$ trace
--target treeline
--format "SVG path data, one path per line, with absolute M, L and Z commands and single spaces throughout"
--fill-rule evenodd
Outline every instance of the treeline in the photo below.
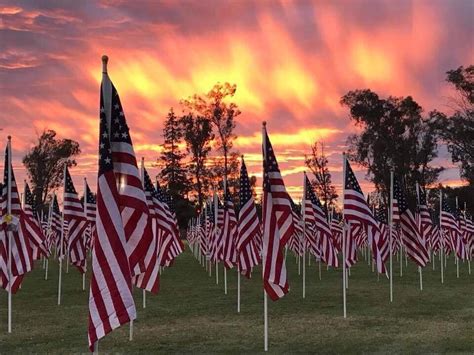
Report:
M 438 190 L 442 187 L 437 182 L 444 168 L 433 163 L 438 154 L 439 144 L 446 144 L 453 162 L 459 165 L 461 178 L 468 183 L 465 187 L 444 189 L 448 196 L 459 196 L 460 207 L 466 202 L 469 210 L 474 208 L 474 65 L 447 71 L 446 81 L 454 88 L 455 95 L 449 99 L 450 114 L 434 111 L 425 113 L 422 108 L 411 96 L 383 98 L 369 89 L 348 91 L 339 102 L 349 110 L 350 119 L 360 128 L 360 133 L 349 135 L 347 142 L 349 158 L 367 168 L 367 179 L 374 183 L 375 190 L 370 196 L 386 204 L 388 200 L 390 174 L 391 170 L 404 177 L 406 186 L 414 203 L 416 183 L 431 190 L 429 197 L 435 207 Z M 237 90 L 236 84 L 218 83 L 206 94 L 193 96 L 181 101 L 179 114 L 171 107 L 164 122 L 162 151 L 154 162 L 160 171 L 157 177 L 160 183 L 172 196 L 179 223 L 184 228 L 189 218 L 201 210 L 206 198 L 212 191 L 223 192 L 223 183 L 225 179 L 238 208 L 240 153 L 234 148 L 236 123 L 241 111 L 232 100 Z M 55 131 L 47 130 L 39 138 L 38 142 L 23 158 L 39 209 L 46 204 L 49 194 L 60 186 L 63 178 L 63 168 L 65 161 L 69 167 L 76 165 L 75 157 L 80 153 L 79 143 L 69 139 L 57 139 Z M 322 142 L 315 142 L 308 150 L 304 163 L 312 174 L 312 183 L 325 208 L 337 208 L 336 202 L 338 195 L 331 179 L 325 147 Z M 255 195 L 256 177 L 251 176 L 251 185 Z

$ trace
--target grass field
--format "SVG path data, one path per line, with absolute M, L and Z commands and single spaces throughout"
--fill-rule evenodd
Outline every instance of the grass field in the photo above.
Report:
M 348 319 L 342 318 L 341 272 L 324 268 L 319 281 L 317 263 L 313 261 L 307 272 L 306 299 L 302 299 L 302 280 L 298 273 L 294 257 L 288 256 L 287 263 L 291 289 L 289 294 L 278 302 L 269 302 L 269 353 L 474 353 L 474 275 L 468 275 L 467 264 L 461 264 L 461 276 L 457 279 L 453 258 L 449 259 L 444 286 L 440 284 L 439 261 L 434 272 L 429 265 L 423 272 L 424 290 L 420 293 L 417 268 L 411 262 L 403 271 L 403 277 L 399 277 L 399 265 L 395 262 L 394 303 L 389 304 L 388 279 L 382 278 L 378 281 L 363 259 L 351 270 L 348 293 Z M 141 290 L 136 290 L 135 295 L 138 312 L 133 341 L 128 342 L 128 326 L 122 327 L 101 340 L 99 348 L 100 353 L 257 353 L 263 351 L 263 322 L 262 283 L 257 269 L 252 280 L 242 279 L 242 309 L 239 315 L 236 311 L 236 271 L 228 272 L 229 292 L 224 296 L 221 267 L 220 284 L 216 286 L 214 272 L 210 278 L 188 249 L 177 260 L 175 265 L 162 274 L 161 291 L 158 295 L 147 295 L 147 309 L 142 309 Z M 7 294 L 2 291 L 0 295 L 0 353 L 72 353 L 87 352 L 87 337 L 88 291 L 82 291 L 81 275 L 71 267 L 68 274 L 63 274 L 63 304 L 57 307 L 57 262 L 50 262 L 50 280 L 43 280 L 44 273 L 40 265 L 26 277 L 22 288 L 13 299 L 13 334 L 7 334 Z

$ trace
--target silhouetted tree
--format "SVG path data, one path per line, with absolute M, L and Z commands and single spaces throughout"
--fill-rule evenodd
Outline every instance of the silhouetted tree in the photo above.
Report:
M 164 143 L 162 144 L 163 150 L 159 158 L 159 164 L 162 168 L 159 174 L 162 185 L 166 185 L 168 188 L 170 193 L 174 200 L 181 199 L 190 191 L 189 179 L 187 177 L 187 170 L 183 164 L 183 160 L 186 156 L 186 153 L 180 151 L 179 146 L 183 138 L 183 128 L 171 107 L 166 119 L 163 130 Z
M 48 193 L 61 185 L 64 173 L 64 163 L 69 167 L 77 165 L 74 157 L 81 153 L 79 143 L 70 139 L 57 139 L 55 130 L 45 130 L 38 139 L 37 144 L 27 152 L 23 159 L 23 163 L 27 169 L 27 173 L 31 182 L 33 193 L 40 209 L 45 202 L 48 194 Z
M 454 163 L 459 163 L 461 176 L 465 180 L 472 186 L 474 186 L 474 64 L 466 68 L 462 66 L 455 70 L 448 71 L 446 81 L 454 86 L 456 90 L 457 96 L 452 98 L 451 101 L 454 112 L 450 117 L 440 112 L 434 111 L 431 115 L 435 122 L 439 134 L 446 143 Z
M 331 179 L 331 175 L 328 168 L 328 159 L 324 152 L 324 144 L 316 142 L 311 147 L 311 155 L 305 157 L 305 163 L 312 173 L 314 177 L 311 182 L 318 196 L 326 210 L 327 213 L 330 207 L 334 205 L 334 203 L 338 196 L 335 187 L 332 183 Z
M 180 121 L 184 130 L 184 133 L 183 137 L 186 144 L 186 148 L 191 157 L 189 167 L 189 171 L 193 176 L 193 186 L 197 196 L 199 209 L 203 207 L 204 193 L 207 189 L 208 181 L 208 176 L 206 164 L 211 147 L 211 142 L 214 138 L 211 123 L 209 119 L 203 116 L 196 116 L 190 113 L 181 118 Z
M 417 180 L 423 187 L 435 182 L 443 168 L 432 167 L 428 164 L 437 156 L 437 136 L 434 128 L 429 119 L 422 118 L 422 108 L 409 96 L 400 98 L 390 97 L 382 99 L 370 89 L 350 91 L 341 98 L 341 104 L 350 109 L 350 117 L 363 131 L 359 134 L 352 134 L 348 139 L 350 158 L 367 168 L 367 172 L 371 180 L 387 199 L 390 180 L 390 170 L 394 169 L 395 174 L 404 176 L 407 186 L 413 189 Z
M 227 178 L 228 170 L 228 160 L 233 144 L 233 140 L 237 137 L 234 133 L 235 123 L 235 118 L 241 113 L 236 104 L 232 102 L 227 102 L 226 99 L 234 96 L 237 89 L 235 84 L 224 83 L 224 84 L 217 83 L 205 96 L 195 95 L 187 100 L 183 100 L 184 105 L 196 113 L 205 117 L 211 121 L 217 131 L 217 148 L 223 153 L 224 159 L 224 172 L 223 176 Z

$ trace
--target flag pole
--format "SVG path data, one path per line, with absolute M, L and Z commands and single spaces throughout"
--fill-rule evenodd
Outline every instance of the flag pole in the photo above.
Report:
M 422 270 L 421 266 L 418 266 L 419 278 L 420 287 L 420 291 L 424 290 L 423 289 L 423 285 Z M 420 204 L 420 188 L 418 182 L 416 182 L 417 201 L 418 205 Z M 425 244 L 424 237 L 424 236 L 422 236 L 422 240 Z
M 468 274 L 471 275 L 471 265 L 470 260 L 471 262 L 471 253 L 469 250 L 468 259 L 467 257 L 468 265 Z M 466 216 L 467 206 L 466 202 L 464 202 L 464 218 L 466 221 L 467 217 Z
M 142 185 L 144 188 L 144 157 L 142 157 L 141 159 L 141 163 L 140 176 Z M 144 288 L 142 291 L 143 307 L 144 310 L 146 307 L 146 291 Z M 130 331 L 132 332 L 132 328 Z M 129 336 L 132 337 L 132 335 Z
M 440 199 L 439 221 L 440 241 L 440 261 L 441 259 L 440 267 L 441 277 L 441 281 L 442 285 L 444 283 L 443 264 L 443 259 L 444 249 L 443 238 L 442 225 L 441 221 L 442 209 L 442 201 L 443 197 L 442 190 L 440 187 L 440 195 L 439 199 Z
M 267 352 L 268 350 L 268 297 L 264 287 L 263 289 L 264 301 L 264 351 Z M 266 131 L 266 121 L 263 121 L 262 128 L 262 137 L 264 160 L 265 162 L 266 156 L 265 158 L 266 152 L 266 139 L 265 135 Z M 266 257 L 265 253 L 266 253 L 264 246 L 262 248 L 262 275 L 264 275 L 265 263 Z
M 457 251 L 456 249 L 455 254 L 456 266 L 457 278 L 459 278 L 459 261 L 460 261 L 458 256 L 457 255 Z M 458 196 L 457 195 L 455 200 L 456 202 L 456 210 L 458 210 Z M 458 238 L 460 238 L 459 235 Z M 457 214 L 457 211 L 456 212 Z M 461 242 L 462 244 L 462 241 Z
M 343 225 L 342 248 L 343 257 L 342 260 L 342 270 L 343 278 L 342 282 L 343 296 L 343 314 L 344 318 L 347 318 L 346 301 L 346 276 L 347 278 L 346 271 L 346 252 L 345 248 L 346 240 L 346 225 L 344 215 L 344 207 L 343 205 L 342 212 Z M 345 191 L 346 169 L 347 162 L 346 161 L 346 155 L 344 151 L 343 154 L 343 202 L 344 204 Z
M 64 205 L 63 207 L 63 211 L 61 214 L 61 227 L 60 244 L 59 265 L 59 270 L 58 291 L 58 305 L 60 305 L 61 301 L 62 276 L 62 262 L 63 254 L 62 256 L 63 249 L 64 227 Z M 65 162 L 64 167 L 64 171 L 63 198 L 63 202 L 65 199 L 65 190 L 67 165 Z
M 8 239 L 8 303 L 8 333 L 12 333 L 12 285 L 13 287 L 12 278 L 12 234 L 8 227 L 7 229 Z M 12 187 L 11 184 L 11 178 L 12 176 L 11 171 L 12 167 L 11 158 L 11 136 L 8 136 L 8 143 L 7 141 L 8 153 L 7 160 L 8 167 L 7 198 L 7 216 L 11 217 L 11 192 Z
M 224 262 L 224 289 L 226 296 L 227 294 L 227 269 Z M 224 206 L 226 202 L 225 199 L 225 198 L 227 190 L 226 191 L 227 185 L 227 178 L 228 177 L 224 176 Z
M 303 247 L 303 280 L 302 295 L 303 299 L 305 298 L 306 288 L 306 266 L 305 249 L 306 226 L 305 215 L 306 193 L 306 173 L 304 170 L 303 193 L 302 203 L 302 207 L 303 235 L 302 239 Z
M 48 230 L 47 228 L 48 237 L 50 238 L 52 237 L 51 233 L 52 213 L 52 204 L 54 201 L 53 199 L 52 201 L 49 205 L 48 212 Z M 49 258 L 50 257 L 46 258 L 45 275 L 45 280 L 48 280 L 48 272 L 49 262 Z
M 215 191 L 214 192 L 213 198 L 214 208 L 214 232 L 217 233 L 218 214 L 218 206 L 217 195 Z M 216 284 L 216 285 L 219 284 L 218 259 L 217 257 L 218 253 L 218 249 L 217 251 L 218 246 L 216 242 L 216 248 L 215 253 L 216 257 L 215 264 Z M 214 236 L 214 240 L 217 240 L 217 234 Z
M 87 190 L 86 188 L 87 184 L 85 176 L 84 178 L 84 216 L 86 220 L 86 229 L 89 229 L 89 233 L 90 232 L 87 214 Z M 87 253 L 86 251 L 85 264 L 85 271 L 82 276 L 82 290 L 85 291 L 85 279 L 87 267 Z M 86 233 L 84 233 L 83 235 L 84 247 L 86 243 Z M 85 246 L 85 250 L 87 250 L 86 248 Z
M 390 193 L 389 216 L 389 252 L 390 284 L 390 302 L 393 302 L 393 245 L 392 241 L 393 219 L 393 183 L 394 175 L 393 170 L 391 170 L 390 175 Z

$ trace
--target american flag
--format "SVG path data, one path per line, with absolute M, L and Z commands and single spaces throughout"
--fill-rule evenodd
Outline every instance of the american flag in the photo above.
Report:
M 136 318 L 136 310 L 131 290 L 133 271 L 138 264 L 147 249 L 137 240 L 136 229 L 139 226 L 142 233 L 146 226 L 148 217 L 148 210 L 140 179 L 128 131 L 115 88 L 104 72 L 100 95 L 99 161 L 97 189 L 97 208 L 96 225 L 97 231 L 92 250 L 92 272 L 89 301 L 89 324 L 88 331 L 89 347 L 92 352 L 96 341 L 118 327 Z M 112 134 L 117 140 L 121 135 L 126 142 L 112 141 Z M 127 206 L 127 199 L 129 203 L 136 202 L 137 209 Z M 120 183 L 120 194 L 117 186 L 117 179 Z M 113 170 L 117 168 L 118 174 Z
M 390 229 L 388 225 L 388 218 L 387 209 L 383 206 L 379 206 L 376 211 L 375 217 L 379 224 L 380 236 L 382 241 L 381 256 L 382 261 L 385 263 L 389 257 L 390 253 Z
M 87 225 L 87 221 L 83 206 L 80 201 L 68 169 L 66 166 L 64 181 L 64 207 L 63 205 L 64 220 L 68 226 L 68 246 L 70 261 L 82 273 L 86 273 L 86 249 L 83 236 Z
M 360 222 L 354 222 L 348 224 L 348 230 L 345 234 L 345 255 L 346 259 L 345 264 L 347 268 L 349 268 L 357 263 L 358 259 L 357 250 L 357 240 L 361 234 L 365 234 L 364 228 Z
M 424 267 L 429 260 L 429 254 L 423 242 L 415 217 L 409 208 L 406 196 L 400 179 L 395 177 L 393 183 L 393 200 L 396 200 L 399 211 L 399 217 L 401 239 L 409 257 L 419 266 Z
M 430 211 L 427 205 L 426 198 L 426 192 L 422 188 L 417 185 L 418 205 L 419 227 L 421 238 L 424 246 L 427 248 L 431 239 L 431 235 L 433 231 L 433 225 Z
M 215 236 L 212 248 L 212 255 L 211 259 L 215 262 L 218 261 L 222 261 L 223 249 L 223 236 L 222 231 L 224 219 L 224 210 L 222 205 L 217 195 L 214 197 L 217 201 L 216 205 L 215 213 L 217 213 L 217 223 L 215 232 Z
M 238 257 L 238 267 L 240 272 L 250 278 L 250 273 L 253 268 L 261 262 L 258 246 L 258 239 L 261 234 L 261 228 L 250 185 L 247 169 L 243 157 L 242 160 L 240 174 L 240 186 L 239 193 L 240 207 L 238 225 L 237 223 L 238 236 L 236 245 Z
M 24 203 L 23 208 L 25 216 L 25 225 L 27 228 L 28 232 L 35 241 L 32 246 L 33 252 L 33 260 L 38 260 L 42 255 L 48 258 L 49 254 L 46 243 L 46 238 L 44 234 L 40 223 L 37 217 L 36 212 L 36 206 L 33 195 L 28 185 L 25 180 L 24 195 Z
M 130 134 L 118 93 L 108 76 L 106 74 L 103 79 L 102 90 L 105 105 L 101 108 L 107 121 L 107 132 L 112 156 L 113 168 L 118 187 L 119 198 L 119 205 L 128 246 L 126 250 L 133 276 L 140 274 L 144 269 L 144 259 L 152 239 L 152 234 L 148 220 L 149 211 L 139 172 Z
M 286 244 L 294 231 L 292 216 L 292 211 L 290 198 L 287 192 L 277 163 L 276 158 L 265 127 L 264 126 L 263 139 L 263 200 L 262 213 L 263 217 L 262 221 L 263 227 L 263 276 L 264 288 L 272 300 L 277 300 L 284 296 L 289 290 L 286 268 L 283 251 Z
M 300 209 L 298 207 L 290 197 L 290 201 L 292 209 L 293 233 L 290 238 L 288 242 L 288 248 L 293 251 L 295 255 L 299 256 L 303 256 L 303 252 L 306 246 L 305 243 L 305 239 L 303 235 L 303 231 L 302 220 L 300 213 Z M 318 249 L 316 240 L 315 239 L 314 243 Z M 321 256 L 320 255 L 318 250 L 318 252 L 317 257 Z
M 317 196 L 316 195 L 310 182 L 305 174 L 305 194 L 303 203 L 304 213 L 304 218 L 307 231 L 316 236 L 316 233 L 319 237 L 319 249 L 321 252 L 321 258 L 323 262 L 332 267 L 338 267 L 337 251 L 334 245 L 330 226 L 328 222 L 326 214 Z
M 466 250 L 467 256 L 470 260 L 474 255 L 474 221 L 466 216 L 465 217 L 464 237 L 466 241 Z
M 158 258 L 159 250 L 158 252 L 159 243 L 158 232 L 157 205 L 159 202 L 156 193 L 156 191 L 146 169 L 143 166 L 142 170 L 143 174 L 143 181 L 145 193 L 149 209 L 149 223 L 151 224 L 150 228 L 152 228 L 153 238 L 145 258 L 145 272 L 133 278 L 134 285 L 138 287 L 153 293 L 157 293 L 159 289 L 159 265 Z
M 47 241 L 49 251 L 55 245 L 59 256 L 60 248 L 60 242 L 61 228 L 62 214 L 60 210 L 58 201 L 57 197 L 54 193 L 52 200 L 50 204 L 50 211 L 48 221 L 48 228 Z M 63 245 L 63 251 L 65 248 Z
M 330 226 L 334 245 L 338 252 L 342 252 L 342 239 L 343 229 L 342 222 L 335 217 L 331 218 L 331 222 Z
M 88 186 L 87 182 L 85 182 L 85 186 L 84 201 L 87 221 L 87 225 L 85 233 L 85 237 L 86 249 L 90 250 L 93 244 L 93 240 L 96 230 L 96 223 L 95 225 L 96 217 L 96 198 Z
M 450 251 L 454 250 L 459 259 L 465 259 L 465 251 L 464 244 L 462 238 L 462 233 L 459 224 L 458 218 L 460 214 L 458 211 L 451 207 L 447 199 L 443 195 L 442 203 L 441 216 L 440 221 L 442 230 L 445 234 L 446 239 L 445 249 L 450 252 Z
M 207 256 L 208 260 L 212 260 L 214 253 L 213 249 L 215 244 L 214 243 L 216 237 L 215 218 L 213 205 L 212 200 L 208 200 L 206 204 L 206 218 L 205 231 L 208 248 L 208 252 Z
M 227 187 L 224 195 L 223 218 L 223 225 L 220 231 L 222 236 L 222 259 L 224 264 L 226 268 L 231 268 L 237 263 L 236 252 L 237 228 L 237 221 L 233 202 L 228 188 Z
M 11 171 L 11 214 L 12 220 L 9 226 L 3 218 L 0 228 L 0 277 L 1 287 L 8 291 L 10 288 L 9 280 L 8 261 L 11 256 L 11 292 L 15 293 L 19 288 L 23 278 L 26 273 L 32 270 L 33 266 L 33 253 L 32 244 L 33 240 L 29 240 L 29 236 L 25 230 L 24 221 L 24 214 L 21 208 L 18 190 L 12 167 L 9 163 L 9 145 L 7 145 L 5 156 L 4 175 L 4 180 L 1 201 L 2 218 L 8 217 L 7 201 L 8 203 L 8 172 Z M 9 244 L 11 241 L 11 255 L 9 255 Z
M 353 172 L 348 160 L 346 160 L 346 175 L 344 178 L 345 183 L 344 198 L 344 217 L 347 222 L 355 222 L 361 225 L 368 236 L 368 241 L 372 251 L 372 255 L 376 263 L 378 273 L 385 273 L 386 271 L 382 258 L 383 239 L 381 237 L 377 222 L 374 217 L 372 212 L 365 199 L 359 184 Z
M 160 254 L 158 259 L 161 266 L 170 266 L 175 258 L 183 251 L 183 247 L 179 238 L 179 230 L 177 224 L 176 217 L 172 209 L 172 205 L 169 199 L 159 185 L 158 180 L 156 183 L 156 196 L 158 201 L 156 204 L 156 212 L 158 228 L 159 242 L 159 250 Z

